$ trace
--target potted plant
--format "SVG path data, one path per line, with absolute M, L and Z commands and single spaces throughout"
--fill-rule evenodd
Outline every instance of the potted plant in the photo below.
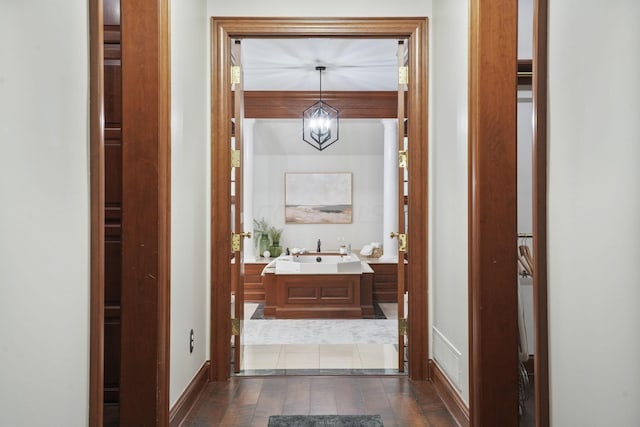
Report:
M 254 220 L 254 242 L 257 252 L 256 256 L 262 256 L 265 251 L 269 249 L 270 244 L 269 239 L 269 230 L 270 228 L 267 221 L 263 217 L 259 220 Z
M 269 251 L 272 257 L 276 257 L 280 256 L 282 252 L 282 248 L 280 245 L 280 240 L 283 232 L 283 228 L 277 228 L 272 226 L 268 228 L 268 233 L 271 240 L 271 245 Z

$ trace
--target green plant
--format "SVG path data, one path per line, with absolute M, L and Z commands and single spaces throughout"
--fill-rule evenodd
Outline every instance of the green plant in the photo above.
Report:
M 268 232 L 269 236 L 273 245 L 279 243 L 283 232 L 283 228 L 277 228 L 273 226 L 270 226 Z
M 259 220 L 254 219 L 254 241 L 257 247 L 259 241 L 261 240 L 262 236 L 268 236 L 269 231 L 270 227 L 267 221 L 263 217 Z

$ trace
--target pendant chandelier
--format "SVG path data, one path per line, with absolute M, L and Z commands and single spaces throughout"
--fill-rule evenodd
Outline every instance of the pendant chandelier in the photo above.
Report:
M 334 143 L 338 140 L 338 121 L 339 111 L 322 101 L 322 72 L 327 68 L 323 66 L 318 66 L 315 68 L 319 73 L 319 100 L 308 108 L 303 113 L 303 140 L 318 150 L 321 151 Z

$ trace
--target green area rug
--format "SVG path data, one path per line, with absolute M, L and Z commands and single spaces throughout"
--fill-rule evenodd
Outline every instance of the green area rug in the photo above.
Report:
M 268 427 L 384 427 L 380 415 L 277 415 L 269 417 Z

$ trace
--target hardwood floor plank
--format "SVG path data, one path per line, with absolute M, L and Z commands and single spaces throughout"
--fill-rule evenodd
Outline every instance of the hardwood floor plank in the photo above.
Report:
M 395 419 L 398 424 L 404 426 L 428 426 L 427 421 L 418 407 L 412 396 L 400 393 L 398 394 L 389 394 L 389 400 L 393 408 L 395 415 Z
M 429 427 L 457 427 L 458 425 L 453 418 L 449 412 L 445 409 L 438 410 L 429 412 L 426 416 Z
M 387 394 L 400 395 L 412 395 L 411 390 L 414 382 L 405 381 L 404 377 L 395 376 L 397 377 L 385 377 L 381 379 L 384 389 Z
M 219 422 L 224 417 L 229 405 L 232 401 L 238 385 L 233 382 L 215 382 L 209 384 L 191 411 L 184 424 L 190 426 L 201 426 L 210 425 L 211 421 Z
M 380 378 L 363 378 L 359 380 L 360 387 L 367 413 L 373 414 L 377 414 L 381 416 L 385 427 L 393 427 L 397 425 L 395 418 L 395 413 L 386 393 L 382 382 Z
M 362 390 L 358 386 L 358 381 L 356 378 L 348 377 L 340 377 L 335 382 L 335 395 L 337 410 L 337 414 L 344 415 L 376 415 L 368 412 L 362 394 Z
M 265 377 L 262 384 L 260 395 L 256 404 L 254 418 L 253 420 L 255 426 L 257 421 L 263 422 L 262 426 L 266 426 L 268 421 L 269 416 L 274 415 L 282 414 L 283 410 L 288 379 L 285 377 Z M 235 378 L 235 381 L 242 381 L 244 380 Z
M 287 381 L 287 386 L 285 400 L 282 415 L 292 415 L 303 414 L 305 415 L 309 413 L 311 394 L 311 377 L 293 377 Z
M 239 382 L 233 398 L 229 404 L 226 412 L 220 423 L 221 426 L 227 426 L 250 425 L 253 419 L 258 399 L 262 391 L 263 379 L 256 380 L 252 380 Z
M 335 396 L 333 383 L 337 377 L 333 378 L 327 377 L 314 377 L 311 382 L 311 394 L 309 414 L 316 415 L 337 414 L 337 405 Z
M 183 424 L 184 427 L 216 426 L 241 427 L 253 426 L 266 427 L 270 415 L 303 414 L 376 414 L 382 417 L 385 427 L 410 427 L 415 426 L 452 427 L 456 424 L 430 383 L 421 381 L 412 382 L 405 376 L 394 377 L 352 376 L 298 376 L 266 377 L 235 377 L 227 382 L 211 382 L 207 387 Z
M 425 381 L 415 381 L 411 383 L 415 391 L 414 394 L 420 407 L 425 413 L 435 411 L 446 409 L 446 408 L 443 402 L 439 397 L 437 391 L 431 382 Z

